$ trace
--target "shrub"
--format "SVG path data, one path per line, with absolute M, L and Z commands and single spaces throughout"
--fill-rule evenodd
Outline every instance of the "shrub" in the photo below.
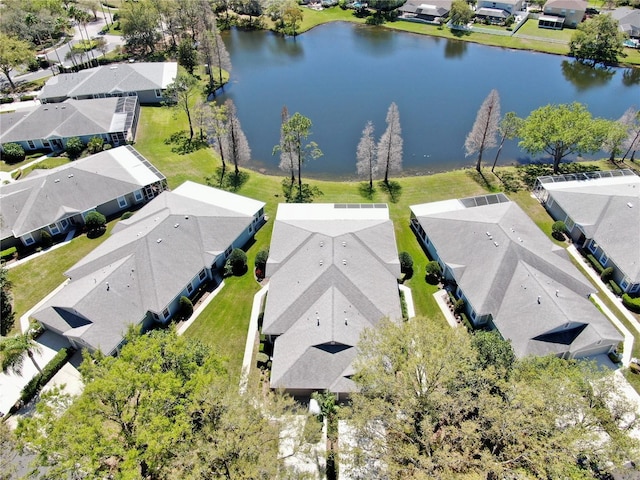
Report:
M 14 257 L 17 253 L 17 249 L 14 245 L 0 252 L 0 259 L 2 260 L 6 260 Z
M 98 136 L 93 136 L 89 141 L 87 145 L 87 149 L 91 154 L 95 154 L 101 152 L 103 149 L 104 144 L 104 140 L 103 138 Z
M 594 268 L 599 274 L 603 274 L 604 268 L 594 256 L 588 253 L 587 258 Z
M 629 369 L 632 373 L 639 374 L 640 374 L 640 365 L 634 363 L 630 363 L 629 365 Z
M 426 266 L 426 275 L 428 283 L 434 284 L 438 282 L 441 276 L 442 272 L 440 265 L 437 261 L 433 260 L 428 262 Z
M 47 230 L 43 230 L 40 232 L 41 238 L 41 244 L 45 249 L 51 247 L 53 244 L 53 240 L 51 235 Z
M 234 248 L 231 253 L 225 265 L 225 275 L 241 275 L 245 273 L 247 269 L 247 258 L 246 254 L 243 250 L 238 248 Z
M 123 213 L 120 219 L 123 220 L 125 220 L 129 218 L 133 215 L 133 212 L 129 211 Z
M 603 270 L 600 274 L 600 278 L 605 282 L 609 281 L 612 275 L 614 270 L 613 267 L 608 267 L 603 269 Z
M 402 273 L 410 273 L 413 269 L 413 260 L 411 256 L 408 252 L 404 251 L 402 251 L 399 255 L 399 259 Z
M 7 163 L 12 164 L 17 163 L 23 161 L 25 158 L 25 152 L 22 146 L 16 143 L 7 143 L 3 145 L 2 159 Z
M 461 320 L 463 324 L 469 332 L 470 332 L 474 331 L 474 327 L 464 312 L 460 312 L 459 314 L 461 318 Z
M 87 231 L 88 236 L 91 238 L 95 238 L 101 235 L 106 229 L 106 219 L 104 215 L 96 211 L 91 211 L 86 215 L 85 220 L 85 224 Z
M 608 282 L 614 294 L 618 296 L 621 296 L 623 293 L 622 289 L 619 286 L 613 279 L 610 279 Z
M 465 303 L 463 299 L 461 298 L 460 298 L 456 300 L 454 304 L 454 313 L 459 314 L 463 313 L 464 307 L 465 307 Z
M 77 137 L 71 137 L 67 142 L 65 150 L 69 157 L 69 158 L 74 159 L 80 156 L 80 155 L 84 149 L 84 145 L 81 140 Z
M 254 261 L 256 270 L 261 270 L 264 272 L 266 269 L 266 265 L 268 258 L 269 254 L 269 250 L 268 249 L 264 249 L 259 251 L 256 255 L 255 262 Z
M 28 403 L 40 390 L 43 386 L 47 384 L 56 373 L 60 370 L 67 360 L 75 351 L 71 348 L 62 348 L 44 368 L 42 374 L 37 374 L 23 389 L 21 393 L 20 400 L 24 403 Z
M 189 298 L 185 296 L 181 296 L 179 301 L 180 309 L 180 314 L 185 318 L 187 318 L 191 316 L 193 312 L 193 306 L 192 302 Z
M 15 100 L 11 97 L 2 97 L 4 98 L 0 98 L 0 104 L 7 104 L 15 102 L 13 101 Z
M 107 143 L 103 145 L 103 151 L 109 150 L 114 147 L 109 143 Z
M 639 313 L 640 313 L 640 297 L 631 297 L 629 294 L 625 293 L 622 296 L 622 300 L 625 307 L 634 312 Z
M 32 100 L 37 97 L 34 95 L 23 95 L 20 97 L 20 101 L 28 101 Z
M 564 240 L 564 234 L 566 233 L 567 229 L 566 224 L 562 221 L 558 220 L 553 223 L 552 228 L 552 236 L 557 239 L 560 240 Z

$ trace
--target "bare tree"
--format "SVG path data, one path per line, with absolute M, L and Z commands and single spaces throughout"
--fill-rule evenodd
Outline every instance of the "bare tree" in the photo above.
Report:
M 236 108 L 232 100 L 228 99 L 225 103 L 227 114 L 227 125 L 229 152 L 229 161 L 233 162 L 235 169 L 235 175 L 239 175 L 239 165 L 246 163 L 251 159 L 251 151 L 246 137 L 241 127 Z
M 466 157 L 478 152 L 478 159 L 476 165 L 476 170 L 480 173 L 483 152 L 487 148 L 495 147 L 497 143 L 496 138 L 500 116 L 500 99 L 497 90 L 493 89 L 489 94 L 482 104 L 478 112 L 472 129 L 466 137 L 465 143 Z
M 203 31 L 200 37 L 200 52 L 205 63 L 207 63 L 209 71 L 210 87 L 211 91 L 215 91 L 215 83 L 213 73 L 214 67 L 218 72 L 218 85 L 223 88 L 223 69 L 230 73 L 231 67 L 230 57 L 223 42 L 217 27 L 211 30 Z
M 226 170 L 226 163 L 225 159 L 229 150 L 227 123 L 227 109 L 226 105 L 218 105 L 214 103 L 210 105 L 211 109 L 210 115 L 207 116 L 208 125 L 207 129 L 207 133 L 210 145 L 219 156 L 222 164 L 222 172 L 220 178 L 221 183 Z
M 376 173 L 378 168 L 376 160 L 377 160 L 377 146 L 373 134 L 374 130 L 374 126 L 372 122 L 368 121 L 362 133 L 361 139 L 358 145 L 356 154 L 357 158 L 357 163 L 356 165 L 358 174 L 362 176 L 368 176 L 369 180 L 369 189 L 371 193 L 373 190 L 373 178 Z
M 274 147 L 273 154 L 277 151 L 280 151 L 280 161 L 279 168 L 284 171 L 289 171 L 291 175 L 291 187 L 293 187 L 295 180 L 295 174 L 296 162 L 292 153 L 292 148 L 287 143 L 284 132 L 284 125 L 288 122 L 289 118 L 288 110 L 285 104 L 282 109 L 281 114 L 281 129 L 280 142 L 278 146 Z
M 394 101 L 392 102 L 387 112 L 386 121 L 387 127 L 380 139 L 377 149 L 377 166 L 384 166 L 385 173 L 384 176 L 384 183 L 388 185 L 389 172 L 398 172 L 402 170 L 403 144 L 403 140 L 401 136 L 401 128 L 398 108 Z
M 499 123 L 498 130 L 501 136 L 500 143 L 491 170 L 493 172 L 506 139 L 512 139 L 516 137 L 520 124 L 521 126 L 522 120 L 513 112 L 507 112 Z
M 622 162 L 630 152 L 634 152 L 640 148 L 640 111 L 634 107 L 629 107 L 625 112 L 619 121 L 628 127 L 628 135 L 623 143 L 623 147 L 626 148 L 625 154 L 622 156 Z M 631 158 L 633 159 L 633 153 Z
M 169 100 L 169 104 L 173 105 L 185 112 L 188 120 L 190 132 L 189 142 L 193 141 L 194 132 L 191 111 L 192 100 L 193 96 L 197 94 L 197 90 L 195 87 L 197 80 L 191 75 L 179 73 L 176 77 L 173 83 L 168 85 L 166 91 L 166 96 Z

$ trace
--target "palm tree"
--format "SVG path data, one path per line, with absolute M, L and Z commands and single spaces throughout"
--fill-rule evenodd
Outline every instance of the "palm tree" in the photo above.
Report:
M 33 339 L 31 329 L 23 333 L 4 338 L 0 343 L 1 366 L 3 372 L 9 371 L 21 375 L 25 357 L 25 353 L 29 357 L 40 374 L 42 374 L 42 370 L 34 358 L 34 353 L 41 353 L 41 346 Z

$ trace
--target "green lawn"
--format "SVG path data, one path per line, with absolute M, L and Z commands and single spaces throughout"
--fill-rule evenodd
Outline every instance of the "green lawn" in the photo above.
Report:
M 45 154 L 40 152 L 37 153 L 26 155 L 25 159 L 21 162 L 13 164 L 8 164 L 4 161 L 0 161 L 0 171 L 9 172 L 22 167 L 24 165 L 34 160 L 39 158 Z
M 561 30 L 557 30 L 545 28 L 539 28 L 536 20 L 532 19 L 528 19 L 518 30 L 516 34 L 530 35 L 532 36 L 539 37 L 543 40 L 545 39 L 560 40 L 568 43 L 575 30 L 567 28 Z

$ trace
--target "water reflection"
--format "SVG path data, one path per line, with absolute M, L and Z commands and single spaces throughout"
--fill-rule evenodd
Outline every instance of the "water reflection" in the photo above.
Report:
M 381 57 L 390 56 L 394 54 L 396 50 L 398 38 L 397 34 L 388 29 L 377 27 L 358 25 L 352 29 L 352 36 L 354 44 L 358 51 L 377 58 Z
M 622 77 L 622 81 L 623 85 L 627 86 L 627 87 L 640 84 L 640 68 L 628 68 L 623 71 Z
M 564 60 L 561 67 L 564 78 L 575 86 L 580 92 L 595 87 L 601 87 L 607 84 L 615 74 L 614 69 L 604 69 L 594 68 L 583 64 L 577 61 L 572 61 Z
M 447 40 L 445 44 L 444 54 L 445 58 L 451 59 L 456 58 L 462 58 L 466 54 L 467 50 L 468 43 L 463 41 Z

